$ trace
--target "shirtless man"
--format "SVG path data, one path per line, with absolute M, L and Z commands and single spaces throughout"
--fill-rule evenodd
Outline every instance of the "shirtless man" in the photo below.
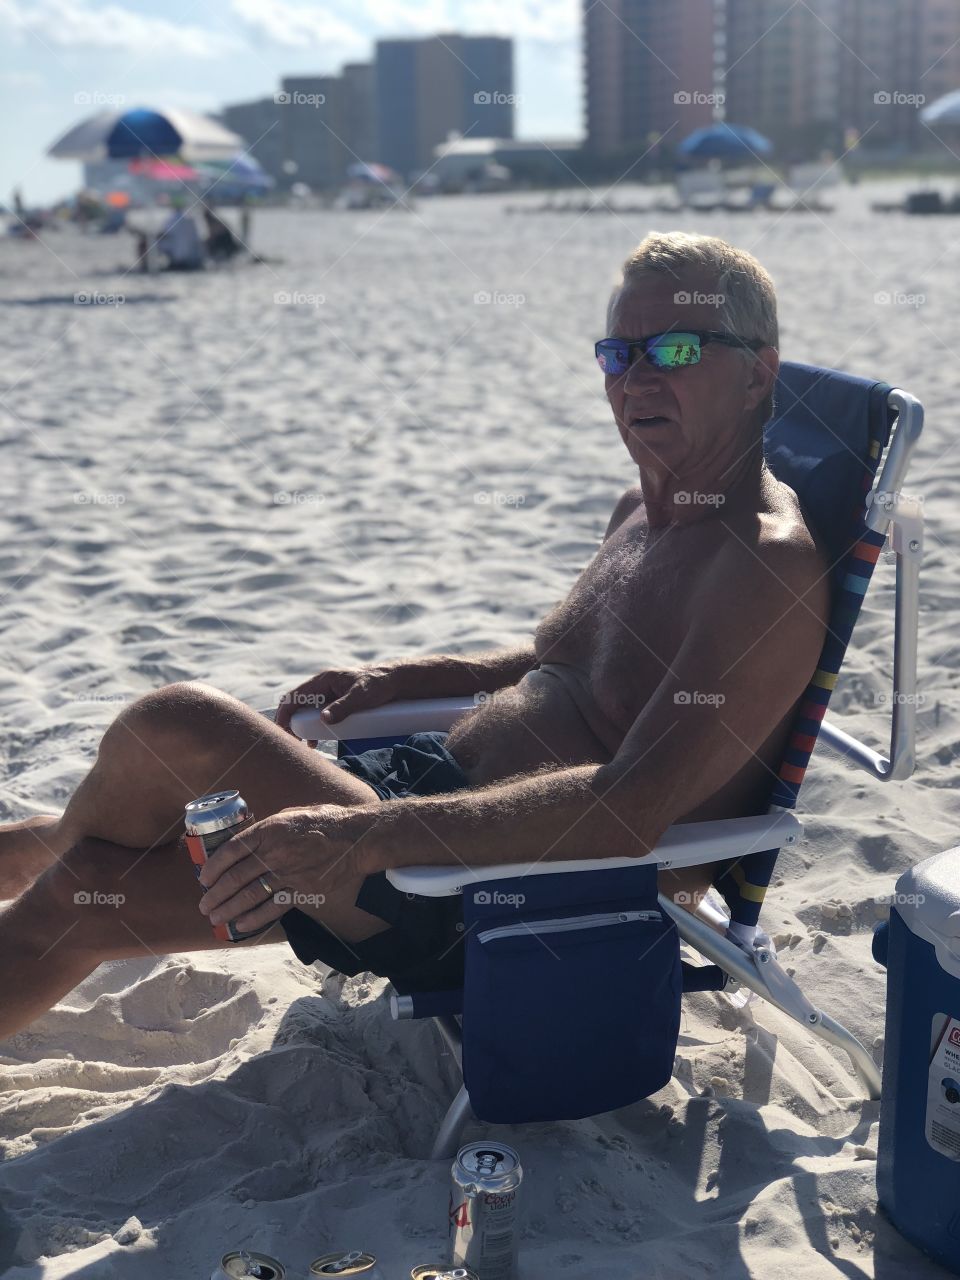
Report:
M 761 443 L 778 365 L 776 307 L 772 282 L 756 260 L 717 239 L 652 233 L 628 259 L 608 311 L 605 385 L 618 432 L 639 472 L 639 482 L 617 501 L 603 544 L 564 600 L 541 622 L 530 645 L 510 652 L 415 659 L 313 677 L 282 707 L 276 725 L 223 692 L 193 682 L 164 686 L 129 705 L 105 732 L 96 763 L 59 818 L 34 819 L 0 829 L 0 899 L 17 895 L 0 917 L 0 1038 L 30 1023 L 106 959 L 228 946 L 212 937 L 211 923 L 236 919 L 242 929 L 274 926 L 241 946 L 289 940 L 300 960 L 319 958 L 348 974 L 371 968 L 404 989 L 452 986 L 460 966 L 459 899 L 409 899 L 388 885 L 385 869 L 423 863 L 489 866 L 507 862 L 638 855 L 652 848 L 670 824 L 763 812 L 794 707 L 819 659 L 828 607 L 826 568 L 792 490 L 775 480 L 763 463 Z M 351 773 L 293 737 L 286 729 L 295 705 L 323 693 L 329 720 L 397 698 L 480 693 L 491 695 L 457 721 L 447 738 L 430 734 L 377 772 L 359 756 Z M 198 884 L 178 838 L 185 801 L 224 786 L 238 788 L 260 820 L 211 859 Z M 412 778 L 415 795 L 396 797 L 401 778 Z M 666 872 L 665 892 L 692 884 Z M 710 868 L 695 868 L 692 877 L 705 884 Z

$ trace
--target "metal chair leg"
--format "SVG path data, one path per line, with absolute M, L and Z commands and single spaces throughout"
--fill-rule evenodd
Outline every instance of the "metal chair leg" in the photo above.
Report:
M 847 1054 L 868 1097 L 874 1100 L 880 1097 L 881 1075 L 870 1054 L 851 1032 L 812 1004 L 795 981 L 787 975 L 772 953 L 761 947 L 750 951 L 720 934 L 704 921 L 660 895 L 660 906 L 675 922 L 682 938 L 739 983 L 746 986 L 777 1007 L 813 1035 L 843 1049 Z
M 451 1104 L 437 1133 L 431 1152 L 431 1159 L 452 1159 L 460 1148 L 463 1129 L 472 1116 L 468 1094 L 465 1086 L 461 1086 L 457 1095 Z

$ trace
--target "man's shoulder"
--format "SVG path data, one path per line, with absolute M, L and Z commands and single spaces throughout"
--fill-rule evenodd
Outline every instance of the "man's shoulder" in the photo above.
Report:
M 611 536 L 621 524 L 643 504 L 643 493 L 641 485 L 635 485 L 625 491 L 617 501 L 604 536 L 605 540 Z
M 765 511 L 758 514 L 749 536 L 739 536 L 735 530 L 727 529 L 728 536 L 719 540 L 710 575 L 712 591 L 729 593 L 745 591 L 764 594 L 770 603 L 789 599 L 804 604 L 814 615 L 825 616 L 829 608 L 829 561 L 799 511 Z

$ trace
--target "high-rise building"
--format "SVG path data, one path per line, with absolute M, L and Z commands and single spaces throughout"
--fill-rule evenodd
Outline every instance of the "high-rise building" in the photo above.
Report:
M 773 140 L 780 158 L 802 158 L 827 148 L 836 148 L 840 140 L 839 85 L 841 42 L 838 25 L 845 0 L 805 0 L 801 5 L 792 0 L 726 0 L 724 30 L 724 85 L 726 118 L 734 123 L 752 126 Z
M 352 63 L 344 66 L 341 71 L 342 91 L 342 137 L 351 157 L 351 162 L 361 161 L 368 162 L 377 159 L 375 102 L 375 79 L 373 63 Z
M 278 184 L 282 184 L 284 180 L 283 162 L 284 156 L 281 112 L 275 97 L 271 97 L 225 107 L 219 115 L 228 129 L 242 136 L 248 151 Z
M 339 78 L 331 75 L 283 77 L 282 92 L 278 95 L 282 129 L 283 165 L 287 182 L 301 182 L 316 191 L 338 187 L 344 180 L 347 167 L 353 160 L 344 137 L 343 109 L 344 105 L 344 84 Z
M 609 155 L 641 154 L 661 135 L 666 146 L 678 141 L 694 129 L 713 121 L 718 106 L 715 81 L 715 0 L 617 0 L 584 0 L 584 59 L 588 148 L 595 153 Z
M 453 135 L 512 138 L 514 130 L 513 52 L 511 39 L 444 34 L 432 37 L 378 40 L 376 47 L 375 83 L 377 159 L 406 176 L 430 168 L 435 147 Z

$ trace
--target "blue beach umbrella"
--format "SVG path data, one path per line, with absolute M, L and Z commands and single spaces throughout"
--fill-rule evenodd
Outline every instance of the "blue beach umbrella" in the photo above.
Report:
M 121 111 L 111 110 L 100 112 L 70 129 L 47 152 L 51 157 L 92 162 L 110 159 L 129 159 L 178 156 L 193 162 L 234 158 L 244 147 L 243 139 L 208 117 L 177 109 L 154 110 L 147 107 Z
M 960 90 L 955 90 L 941 97 L 920 111 L 921 121 L 928 126 L 949 125 L 960 125 Z
M 698 128 L 679 144 L 678 153 L 684 157 L 697 159 L 746 160 L 759 157 L 764 158 L 773 153 L 773 145 L 769 139 L 750 127 L 734 125 L 724 122 Z

